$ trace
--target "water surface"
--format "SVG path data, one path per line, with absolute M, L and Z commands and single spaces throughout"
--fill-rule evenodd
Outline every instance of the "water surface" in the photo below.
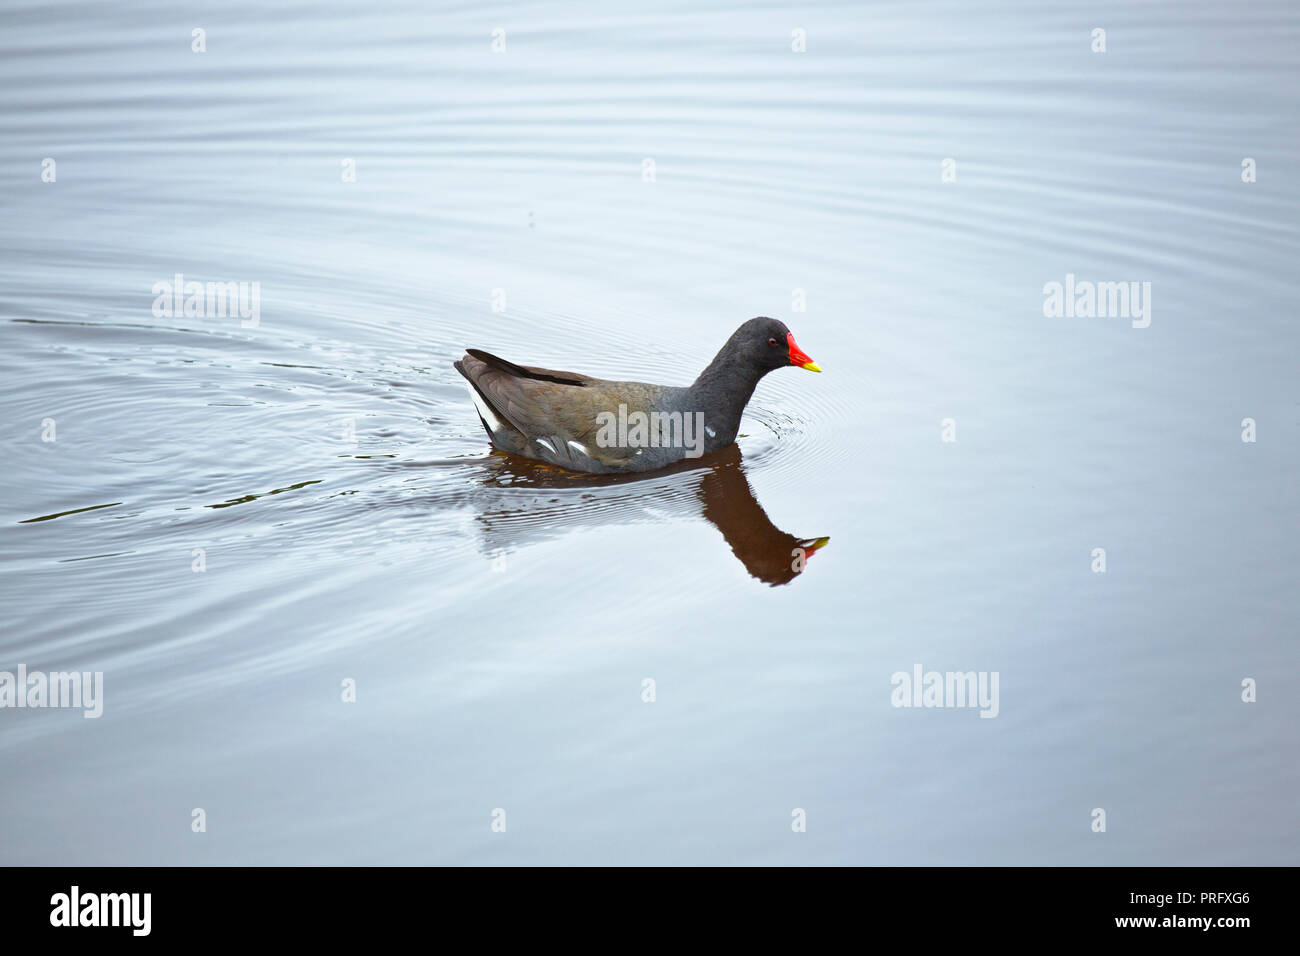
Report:
M 791 10 L 751 4 L 232 4 L 47 2 L 0 11 L 0 434 L 5 449 L 0 521 L 0 669 L 103 671 L 105 713 L 0 709 L 0 861 L 7 863 L 874 863 L 1296 864 L 1297 853 L 1297 300 L 1300 11 L 1291 3 L 822 3 Z M 742 320 L 779 316 L 827 372 L 777 371 L 758 387 L 734 452 L 633 481 L 567 476 L 491 453 L 452 361 L 472 345 L 520 362 L 684 386 Z M 891 707 L 891 675 L 915 667 L 1000 674 L 999 713 Z M 1044 284 L 1081 280 L 1151 282 L 1150 326 L 1119 318 L 1044 318 Z M 173 278 L 260 284 L 257 327 L 228 315 L 155 315 L 153 286 Z M 790 569 L 791 548 L 826 537 L 801 574 Z

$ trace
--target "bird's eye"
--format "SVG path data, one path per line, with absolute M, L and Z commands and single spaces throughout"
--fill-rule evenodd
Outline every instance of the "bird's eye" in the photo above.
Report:
M 778 344 L 775 338 L 769 338 L 768 343 L 770 347 L 774 347 Z

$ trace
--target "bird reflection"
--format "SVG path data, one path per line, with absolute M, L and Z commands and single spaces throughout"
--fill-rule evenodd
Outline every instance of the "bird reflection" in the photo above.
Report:
M 577 526 L 651 520 L 699 514 L 720 531 L 731 550 L 753 577 L 771 586 L 786 585 L 807 570 L 810 559 L 830 541 L 828 537 L 804 538 L 782 531 L 773 524 L 755 496 L 745 474 L 741 450 L 734 445 L 720 452 L 647 475 L 584 476 L 496 451 L 488 461 L 493 470 L 484 483 L 490 487 L 537 490 L 542 494 L 512 495 L 480 511 L 476 516 L 487 552 L 501 554 L 531 541 L 558 536 Z

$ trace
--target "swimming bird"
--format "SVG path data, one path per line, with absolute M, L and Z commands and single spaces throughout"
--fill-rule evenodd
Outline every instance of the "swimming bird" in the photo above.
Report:
M 650 471 L 723 449 L 734 443 L 744 409 L 760 379 L 774 369 L 791 365 L 820 373 L 820 367 L 800 349 L 787 325 L 771 317 L 758 317 L 741 324 L 691 386 L 679 387 L 600 379 L 578 373 L 515 364 L 472 347 L 454 366 L 466 378 L 478 415 L 493 445 L 500 450 L 574 471 L 601 474 Z

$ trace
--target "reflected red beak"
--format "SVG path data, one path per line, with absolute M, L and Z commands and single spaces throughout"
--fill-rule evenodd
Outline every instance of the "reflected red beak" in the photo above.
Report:
M 789 355 L 789 360 L 791 364 L 811 371 L 820 372 L 822 371 L 818 365 L 805 353 L 800 349 L 796 343 L 792 332 L 787 334 L 787 340 Z
M 822 537 L 803 543 L 801 545 L 805 553 L 805 561 L 810 559 L 818 550 L 826 545 L 829 541 L 829 537 Z

